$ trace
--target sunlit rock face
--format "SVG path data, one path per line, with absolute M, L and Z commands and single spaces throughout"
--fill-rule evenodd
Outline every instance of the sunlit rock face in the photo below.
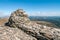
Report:
M 14 28 L 14 27 L 19 29 L 23 31 L 25 32 L 23 33 L 25 33 L 32 36 L 33 37 L 34 37 L 38 40 L 60 40 L 60 29 L 56 28 L 50 27 L 43 25 L 38 24 L 35 22 L 30 21 L 30 18 L 29 20 L 27 13 L 26 15 L 25 11 L 22 10 L 24 9 L 19 9 L 15 11 L 11 14 L 11 15 L 8 21 L 8 24 L 9 26 Z
M 3 28 L 1 25 L 0 30 L 0 40 L 37 40 L 37 39 L 29 35 L 28 35 L 21 30 L 16 28 L 12 28 L 4 26 Z
M 21 22 L 21 24 L 31 21 L 28 19 L 28 15 L 24 13 L 26 12 L 21 9 L 17 9 L 19 10 L 14 11 L 11 15 L 9 19 L 9 25 L 12 26 L 16 23 L 16 24 L 20 24 Z

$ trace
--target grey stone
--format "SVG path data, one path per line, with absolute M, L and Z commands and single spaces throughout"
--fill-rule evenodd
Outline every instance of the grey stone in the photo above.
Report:
M 37 39 L 29 35 L 28 35 L 21 30 L 16 28 L 12 28 L 4 26 L 5 27 L 0 27 L 0 40 L 37 40 Z

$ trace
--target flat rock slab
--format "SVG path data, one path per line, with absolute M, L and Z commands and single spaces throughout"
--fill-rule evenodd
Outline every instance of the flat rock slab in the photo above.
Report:
M 7 27 L 6 26 L 4 27 L 0 27 L 0 40 L 37 40 L 33 37 L 28 35 L 21 30 L 20 29 Z

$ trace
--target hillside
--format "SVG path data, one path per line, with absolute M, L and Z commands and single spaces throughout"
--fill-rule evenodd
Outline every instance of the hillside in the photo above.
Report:
M 4 22 L 5 24 L 8 20 L 8 18 L 1 18 L 0 21 L 0 25 L 4 25 Z
M 57 26 L 58 27 L 60 27 L 60 16 L 30 16 L 29 18 L 33 21 L 38 21 L 36 20 L 41 21 L 43 21 L 51 23 Z
M 46 25 L 44 26 L 54 27 L 58 28 L 56 25 L 50 22 L 42 21 L 33 21 L 31 22 L 36 22 L 37 24 Z

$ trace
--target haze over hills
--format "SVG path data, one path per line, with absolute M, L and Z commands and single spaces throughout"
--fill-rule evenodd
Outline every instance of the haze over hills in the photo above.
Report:
M 44 21 L 52 23 L 59 27 L 60 27 L 60 16 L 32 16 L 28 17 L 32 20 L 37 21 Z

